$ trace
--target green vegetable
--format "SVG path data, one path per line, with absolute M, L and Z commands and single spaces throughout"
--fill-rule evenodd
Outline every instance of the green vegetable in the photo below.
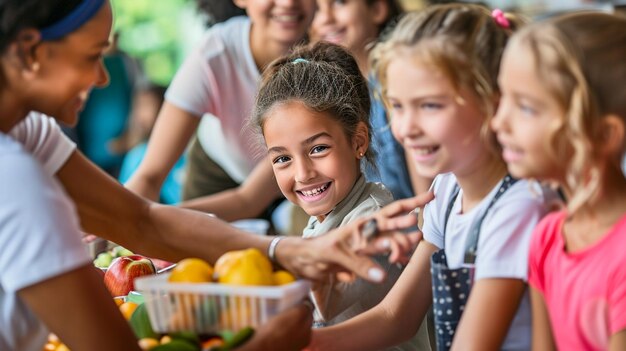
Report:
M 187 341 L 180 339 L 174 339 L 167 343 L 159 345 L 149 350 L 151 351 L 200 351 L 200 346 L 192 344 Z
M 240 330 L 228 339 L 222 334 L 224 340 L 224 344 L 215 350 L 222 351 L 229 351 L 234 349 L 240 346 L 249 340 L 254 334 L 254 329 L 251 327 L 245 327 Z
M 201 342 L 200 339 L 196 333 L 192 332 L 186 332 L 182 331 L 184 332 L 179 332 L 169 333 L 169 335 L 172 339 L 177 340 L 182 340 L 192 344 L 195 345 L 199 346 Z
M 147 338 L 151 338 L 158 339 L 159 335 L 152 329 L 149 318 L 147 310 L 145 304 L 140 304 L 135 310 L 131 316 L 129 323 L 135 334 L 138 339 Z
M 126 297 L 125 301 L 133 302 L 139 305 L 144 303 L 144 298 L 142 294 L 138 292 L 134 291 L 130 291 L 128 295 Z

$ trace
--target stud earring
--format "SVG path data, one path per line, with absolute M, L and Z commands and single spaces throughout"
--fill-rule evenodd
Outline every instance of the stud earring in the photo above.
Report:
M 32 67 L 30 67 L 33 72 L 37 72 L 40 68 L 40 64 L 38 62 L 34 62 L 31 66 Z
M 359 159 L 363 157 L 364 156 L 363 152 L 359 152 L 358 157 L 359 155 Z

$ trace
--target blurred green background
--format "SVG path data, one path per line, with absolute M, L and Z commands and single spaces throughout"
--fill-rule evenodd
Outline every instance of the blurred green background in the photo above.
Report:
M 168 85 L 176 70 L 189 50 L 198 40 L 204 28 L 204 22 L 198 14 L 193 0 L 112 0 L 115 21 L 114 28 L 115 32 L 119 33 L 119 47 L 130 55 L 140 61 L 147 77 L 152 81 L 164 85 Z

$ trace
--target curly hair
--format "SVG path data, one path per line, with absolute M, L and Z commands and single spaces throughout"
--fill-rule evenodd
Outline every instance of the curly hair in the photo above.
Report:
M 355 134 L 358 126 L 361 121 L 367 126 L 369 140 L 371 136 L 371 127 L 369 121 L 370 106 L 371 104 L 367 82 L 361 73 L 355 59 L 348 51 L 340 46 L 324 42 L 320 42 L 309 46 L 302 46 L 295 49 L 289 54 L 272 62 L 264 72 L 250 122 L 251 127 L 255 129 L 262 135 L 265 121 L 269 112 L 274 108 L 295 101 L 303 103 L 306 107 L 313 111 L 327 113 L 335 118 L 342 126 L 346 135 L 350 140 Z M 364 156 L 373 166 L 374 154 L 373 148 L 368 148 Z
M 529 49 L 535 61 L 538 76 L 560 105 L 565 114 L 553 134 L 547 141 L 546 149 L 551 151 L 550 155 L 554 162 L 563 166 L 566 171 L 566 182 L 572 193 L 568 203 L 569 209 L 574 212 L 599 191 L 600 181 L 600 172 L 594 152 L 594 147 L 602 138 L 602 118 L 610 113 L 626 120 L 626 89 L 615 87 L 615 82 L 626 83 L 626 18 L 598 12 L 581 12 L 557 17 L 528 26 L 513 38 L 510 46 L 522 46 Z M 620 153 L 616 157 L 616 162 L 620 162 L 626 148 L 624 144 Z

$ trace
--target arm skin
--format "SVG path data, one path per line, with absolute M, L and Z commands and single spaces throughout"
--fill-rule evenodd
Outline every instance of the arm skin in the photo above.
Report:
M 200 122 L 201 117 L 185 111 L 165 101 L 159 113 L 149 141 L 145 157 L 132 177 L 126 182 L 125 186 L 138 194 L 154 201 L 158 200 L 161 187 L 169 172 L 185 150 Z
M 136 339 L 127 322 L 122 316 L 102 282 L 102 278 L 90 264 L 66 273 L 35 284 L 18 291 L 20 297 L 38 317 L 53 332 L 72 350 L 90 350 L 97 351 L 120 350 L 140 350 Z
M 626 348 L 626 330 L 622 330 L 615 334 L 614 334 L 610 337 L 609 346 L 609 351 L 614 351 L 625 350 Z
M 463 315 L 457 328 L 451 350 L 500 350 L 507 334 L 511 323 L 517 311 L 527 285 L 521 279 L 491 279 L 479 279 L 473 287 Z
M 532 320 L 532 351 L 539 351 L 556 350 L 556 347 L 554 343 L 551 328 L 548 311 L 543 296 L 539 291 L 532 287 L 530 287 L 531 310 Z
M 266 252 L 272 238 L 247 233 L 237 229 L 218 219 L 200 212 L 157 204 L 143 198 L 126 189 L 88 160 L 78 150 L 74 152 L 56 175 L 76 205 L 83 230 L 122 245 L 136 252 L 152 257 L 173 261 L 188 257 L 199 257 L 213 263 L 225 252 L 253 247 Z M 367 257 L 356 253 L 352 248 L 353 239 L 360 232 L 359 221 L 354 224 L 335 229 L 331 233 L 312 239 L 305 239 L 293 237 L 283 239 L 276 249 L 276 257 L 283 267 L 301 276 L 316 280 L 322 279 L 331 273 L 351 271 L 367 280 L 378 281 L 369 275 L 371 269 L 379 266 Z M 382 228 L 387 236 L 372 242 L 364 252 L 370 254 L 387 251 L 391 246 L 393 258 L 408 252 L 407 237 L 393 228 Z M 431 200 L 432 194 L 405 200 L 403 206 L 415 208 Z M 397 203 L 380 211 L 390 216 L 407 213 L 406 209 Z
M 269 160 L 262 160 L 255 168 L 252 172 L 239 187 L 221 192 L 216 194 L 182 202 L 179 206 L 185 208 L 193 209 L 202 211 L 212 213 L 227 221 L 231 221 L 246 218 L 253 218 L 259 215 L 276 199 L 283 196 L 275 180 L 274 174 Z
M 139 253 L 152 257 L 173 261 L 192 256 L 203 258 L 214 263 L 220 255 L 227 251 L 252 247 L 256 247 L 263 251 L 267 249 L 269 238 L 244 233 L 222 221 L 199 212 L 161 205 L 146 200 L 126 189 L 86 159 L 79 151 L 75 151 L 56 175 L 76 205 L 83 230 L 117 243 Z
M 347 321 L 334 326 L 313 330 L 312 342 L 309 346 L 309 350 L 378 350 L 401 343 L 411 338 L 417 331 L 431 304 L 432 300 L 430 265 L 430 256 L 437 250 L 435 246 L 425 241 L 421 241 L 405 269 L 386 297 L 375 307 Z

